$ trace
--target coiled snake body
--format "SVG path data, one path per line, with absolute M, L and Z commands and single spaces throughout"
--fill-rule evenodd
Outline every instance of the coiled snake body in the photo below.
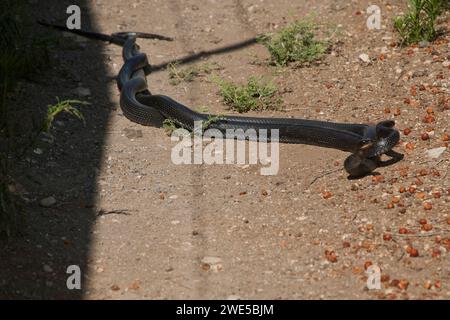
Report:
M 123 46 L 123 54 L 124 64 L 118 76 L 118 86 L 121 93 L 120 100 L 120 106 L 125 116 L 132 121 L 143 125 L 161 127 L 165 119 L 171 119 L 181 126 L 189 130 L 194 130 L 194 121 L 207 121 L 213 117 L 217 119 L 209 123 L 208 129 L 217 129 L 223 133 L 228 129 L 241 129 L 245 131 L 252 129 L 256 132 L 267 130 L 267 140 L 270 141 L 270 133 L 272 129 L 278 129 L 280 142 L 311 145 L 337 149 L 351 153 L 344 162 L 344 167 L 351 177 L 358 177 L 368 174 L 378 167 L 396 162 L 401 159 L 402 155 L 392 150 L 400 138 L 399 132 L 394 128 L 394 121 L 382 121 L 375 125 L 337 123 L 322 121 L 298 119 L 227 116 L 216 117 L 209 114 L 198 113 L 168 97 L 163 95 L 153 95 L 148 89 L 146 77 L 152 70 L 145 54 L 139 52 L 139 46 L 135 43 L 137 37 L 171 40 L 170 38 L 150 34 L 134 33 L 126 33 L 114 34 L 110 36 L 77 30 L 77 34 L 105 41 L 109 41 Z M 380 161 L 383 153 L 391 157 L 391 161 Z M 41 23 L 45 25 L 71 32 L 63 27 Z M 246 136 L 247 140 L 253 137 Z

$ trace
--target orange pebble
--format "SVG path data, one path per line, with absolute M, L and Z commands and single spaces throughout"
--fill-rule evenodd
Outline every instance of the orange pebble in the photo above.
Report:
M 413 150 L 414 148 L 414 144 L 410 142 L 408 142 L 405 146 L 406 149 L 409 150 Z
M 322 193 L 322 195 L 324 199 L 328 199 L 332 197 L 333 195 L 331 192 L 327 191 L 326 191 Z
M 428 133 L 422 133 L 421 135 L 421 139 L 424 141 L 429 140 L 429 136 Z
M 429 202 L 425 202 L 423 205 L 424 209 L 427 210 L 431 210 L 432 208 L 432 204 Z

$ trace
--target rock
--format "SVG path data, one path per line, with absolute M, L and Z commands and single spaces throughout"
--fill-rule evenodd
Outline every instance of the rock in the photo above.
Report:
M 143 136 L 142 130 L 137 129 L 133 129 L 125 128 L 124 131 L 126 137 L 130 139 L 140 138 L 144 137 Z
M 40 200 L 39 203 L 40 206 L 47 208 L 52 206 L 56 204 L 57 200 L 52 196 L 45 198 Z
M 450 61 L 448 60 L 445 61 L 441 64 L 445 67 L 449 67 L 450 65 Z
M 429 46 L 430 44 L 430 42 L 426 41 L 420 41 L 418 44 L 420 48 L 425 48 Z
M 44 265 L 43 267 L 44 271 L 48 273 L 53 272 L 53 269 L 48 265 Z
M 74 35 L 76 34 L 72 35 L 76 42 L 80 43 L 81 44 L 85 44 L 88 40 L 87 38 L 79 35 Z
M 236 295 L 231 295 L 227 297 L 227 300 L 242 300 L 242 298 L 240 296 Z
M 442 154 L 446 149 L 446 147 L 437 147 L 439 148 L 435 148 L 427 150 L 427 154 L 429 158 L 435 159 L 441 156 Z
M 413 78 L 419 77 L 423 77 L 428 75 L 429 74 L 427 70 L 416 70 L 418 71 L 414 71 L 412 75 Z
M 91 92 L 89 88 L 81 87 L 79 87 L 75 89 L 75 92 L 78 96 L 83 97 L 87 97 L 91 95 Z
M 221 262 L 222 262 L 221 258 L 217 257 L 207 256 L 201 260 L 203 269 L 212 271 L 217 272 L 221 270 L 222 270 L 222 266 Z
M 364 53 L 362 54 L 360 54 L 359 57 L 360 60 L 366 63 L 369 63 L 371 61 L 369 55 Z
M 252 5 L 248 7 L 247 10 L 249 13 L 254 13 L 258 6 L 256 5 Z
M 139 281 L 135 281 L 127 288 L 130 290 L 138 290 L 140 289 L 140 285 Z

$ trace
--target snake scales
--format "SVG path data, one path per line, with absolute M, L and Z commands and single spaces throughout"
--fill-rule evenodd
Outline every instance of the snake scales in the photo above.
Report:
M 218 120 L 213 121 L 208 124 L 208 129 L 217 129 L 224 133 L 229 129 L 241 129 L 245 131 L 252 129 L 257 132 L 265 129 L 269 134 L 273 128 L 279 131 L 279 141 L 286 143 L 305 144 L 336 149 L 351 153 L 344 162 L 344 167 L 351 177 L 359 177 L 369 174 L 378 167 L 391 164 L 402 159 L 402 155 L 392 150 L 400 138 L 399 132 L 394 127 L 394 121 L 382 121 L 375 125 L 339 123 L 323 121 L 299 119 L 228 116 L 217 117 L 213 115 L 196 112 L 165 95 L 153 95 L 148 89 L 146 76 L 150 74 L 152 69 L 147 60 L 147 56 L 139 51 L 139 47 L 136 43 L 136 38 L 152 38 L 171 42 L 171 38 L 153 34 L 143 33 L 125 32 L 107 35 L 79 30 L 69 30 L 64 27 L 39 21 L 40 24 L 87 37 L 114 43 L 123 47 L 122 53 L 124 62 L 117 79 L 118 87 L 120 91 L 120 105 L 125 116 L 132 121 L 143 125 L 161 127 L 165 119 L 170 119 L 186 129 L 193 130 L 195 121 L 207 121 L 213 117 Z M 386 161 L 380 160 L 383 154 L 390 156 L 392 160 Z M 266 139 L 270 141 L 270 134 Z

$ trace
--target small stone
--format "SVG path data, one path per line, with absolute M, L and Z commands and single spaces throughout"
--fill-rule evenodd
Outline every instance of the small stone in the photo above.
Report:
M 368 54 L 362 53 L 364 54 L 360 54 L 359 57 L 360 60 L 366 63 L 369 63 L 370 62 L 370 58 Z
M 123 131 L 124 132 L 126 137 L 130 139 L 142 138 L 143 136 L 142 130 L 136 129 L 125 128 Z
M 201 260 L 203 270 L 210 270 L 216 272 L 222 270 L 222 262 L 221 258 L 217 257 L 207 256 Z
M 91 95 L 91 92 L 89 88 L 79 87 L 76 90 L 75 88 L 75 93 L 81 97 L 87 97 Z
M 425 48 L 429 46 L 430 44 L 430 42 L 426 41 L 420 41 L 418 44 L 420 48 Z
M 37 148 L 33 150 L 34 153 L 38 155 L 41 155 L 43 152 L 43 150 L 39 148 Z
M 227 297 L 227 300 L 242 300 L 242 298 L 240 296 L 236 295 L 231 295 Z
M 332 263 L 336 263 L 338 261 L 337 257 L 338 258 L 335 252 L 331 250 L 326 250 L 325 252 L 325 256 L 328 261 Z
M 446 147 L 437 147 L 439 148 L 435 148 L 427 150 L 427 156 L 433 159 L 439 158 L 446 149 Z
M 252 5 L 247 8 L 247 9 L 249 13 L 251 13 L 255 12 L 255 11 L 257 7 L 257 5 Z
M 87 41 L 86 37 L 81 36 L 77 35 L 73 35 L 74 38 L 76 42 L 77 42 L 81 45 L 85 44 L 83 45 L 85 45 Z
M 127 288 L 130 290 L 138 290 L 140 289 L 140 285 L 139 281 L 135 281 Z
M 53 269 L 48 265 L 44 265 L 43 268 L 44 271 L 48 273 L 53 272 Z
M 412 75 L 413 78 L 419 77 L 423 77 L 428 75 L 428 71 L 426 70 L 416 70 L 418 71 L 414 71 Z
M 403 290 L 407 290 L 407 289 L 409 285 L 409 281 L 405 279 L 401 279 L 403 280 L 400 280 L 397 286 L 399 289 Z
M 52 206 L 56 204 L 57 201 L 56 200 L 53 196 L 51 196 L 40 200 L 39 203 L 40 206 L 47 208 Z

